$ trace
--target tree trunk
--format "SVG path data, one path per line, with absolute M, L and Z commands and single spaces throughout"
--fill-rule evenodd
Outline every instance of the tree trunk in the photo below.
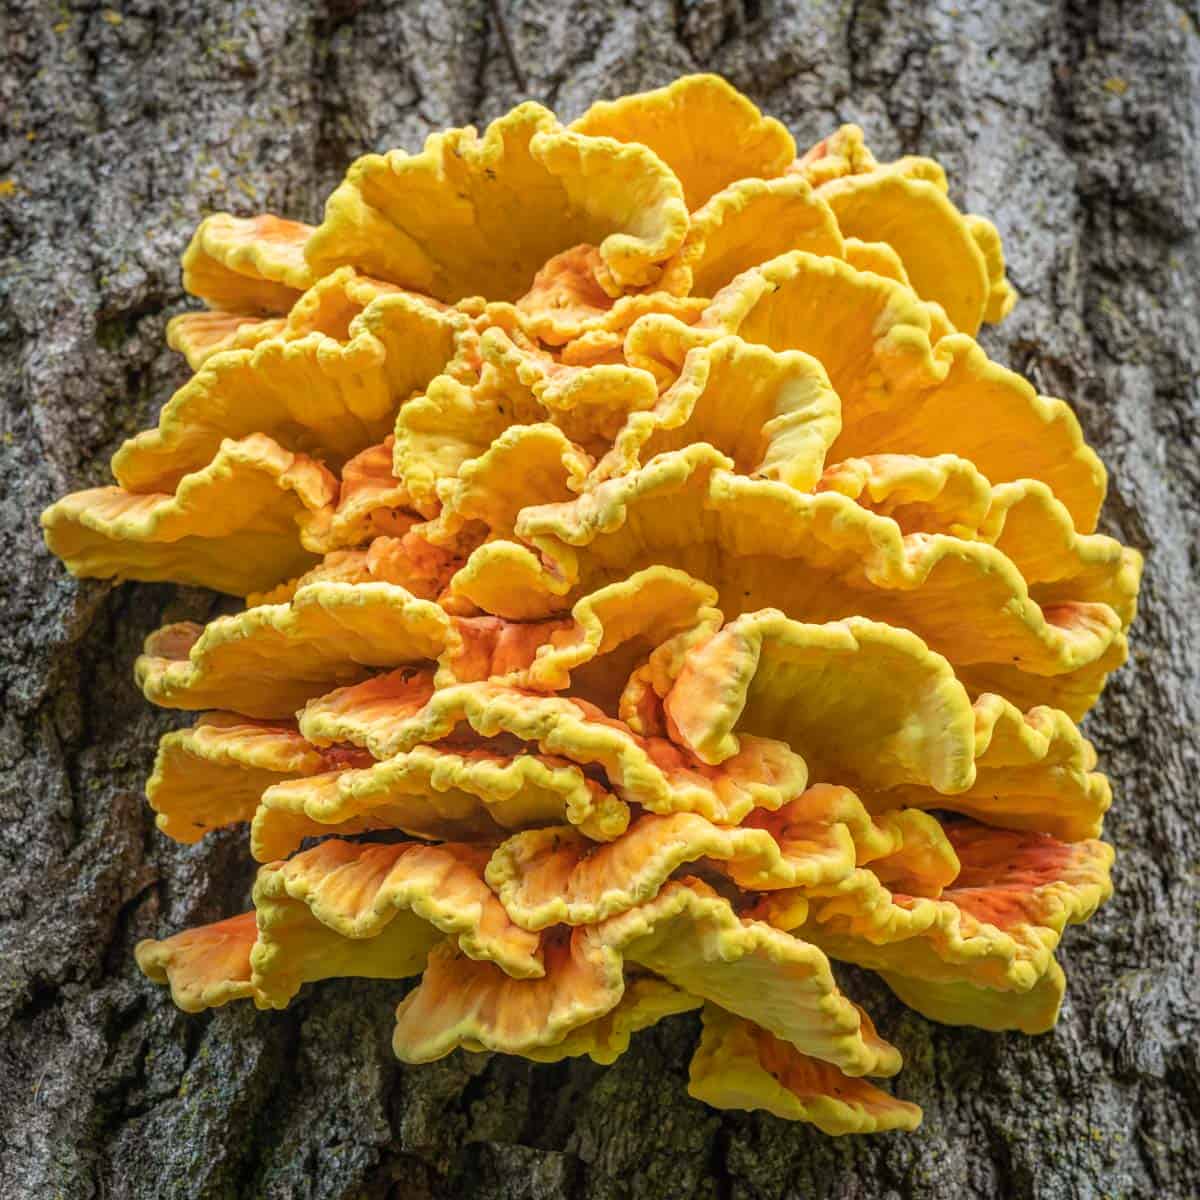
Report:
M 501 0 L 520 87 L 490 2 L 347 0 L 113 0 L 113 5 L 6 0 L 0 44 L 0 284 L 0 380 L 3 386 L 3 715 L 0 721 L 0 1194 L 5 1200 L 444 1197 L 735 1198 L 1195 1197 L 1200 1194 L 1200 819 L 1196 818 L 1198 457 L 1200 112 L 1200 11 L 1194 3 L 1007 0 L 632 0 Z M 388 1049 L 393 1006 L 405 987 L 380 981 L 309 986 L 287 1012 L 264 1014 L 244 1005 L 186 1017 L 133 966 L 134 942 L 242 910 L 253 873 L 240 829 L 182 848 L 156 833 L 142 794 L 157 739 L 179 716 L 151 709 L 132 684 L 131 665 L 144 636 L 164 620 L 210 618 L 219 602 L 197 589 L 73 582 L 43 548 L 36 514 L 63 491 L 108 481 L 107 457 L 186 378 L 185 364 L 163 344 L 166 318 L 183 307 L 178 257 L 204 212 L 269 210 L 312 221 L 353 155 L 396 145 L 414 149 L 432 128 L 486 121 L 528 95 L 572 118 L 593 98 L 637 90 L 700 68 L 721 72 L 809 144 L 846 119 L 862 123 L 877 154 L 930 153 L 944 161 L 961 205 L 996 220 L 1022 301 L 988 343 L 991 353 L 1072 402 L 1112 474 L 1104 528 L 1149 555 L 1133 656 L 1087 724 L 1118 792 L 1106 831 L 1118 850 L 1115 899 L 1064 943 L 1069 992 L 1057 1030 L 1036 1038 L 939 1027 L 903 1009 L 870 975 L 853 973 L 851 988 L 906 1057 L 897 1090 L 926 1109 L 920 1132 L 837 1139 L 763 1115 L 715 1112 L 686 1097 L 686 1068 L 699 1023 L 683 1016 L 642 1034 L 613 1068 L 459 1053 L 425 1068 L 400 1068 Z

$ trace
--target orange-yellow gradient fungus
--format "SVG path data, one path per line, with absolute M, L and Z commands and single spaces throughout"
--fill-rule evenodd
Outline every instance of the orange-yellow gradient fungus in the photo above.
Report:
M 1054 1025 L 1064 991 L 1060 940 L 1109 896 L 1112 850 L 1099 839 L 1112 792 L 1078 724 L 1126 654 L 1142 559 L 1095 528 L 1107 479 L 1071 408 L 988 356 L 974 338 L 1014 305 L 996 227 L 959 209 L 941 166 L 922 157 L 880 163 L 852 125 L 799 152 L 789 131 L 716 76 L 692 76 L 640 95 L 600 99 L 569 126 L 530 101 L 488 126 L 438 132 L 418 148 L 358 159 L 314 226 L 270 215 L 205 219 L 184 256 L 184 287 L 208 306 L 173 319 L 167 336 L 195 373 L 113 457 L 114 485 L 67 495 L 42 516 L 47 542 L 74 575 L 203 585 L 243 598 L 240 612 L 150 633 L 134 674 L 150 702 L 202 715 L 163 738 L 147 791 L 161 833 L 184 844 L 240 824 L 259 868 L 250 912 L 139 944 L 137 963 L 189 1013 L 238 999 L 281 1008 L 306 984 L 335 976 L 420 980 L 397 1007 L 395 1054 L 417 1064 L 460 1050 L 611 1062 L 656 1021 L 704 1010 L 688 1090 L 709 1106 L 763 1111 L 837 1134 L 916 1129 L 921 1109 L 871 1081 L 898 1073 L 902 1058 L 836 981 L 836 960 L 878 972 L 901 1001 L 934 1021 L 1035 1034 Z

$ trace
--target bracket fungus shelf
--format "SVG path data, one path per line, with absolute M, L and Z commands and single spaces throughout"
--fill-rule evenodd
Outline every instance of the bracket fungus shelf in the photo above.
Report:
M 1098 840 L 1111 790 L 1077 724 L 1125 656 L 1142 564 L 1137 553 L 1094 531 L 1106 477 L 1070 408 L 986 356 L 974 336 L 1014 304 L 996 228 L 954 205 L 941 166 L 924 157 L 879 163 L 852 125 L 799 153 L 788 131 L 715 76 L 689 76 L 657 91 L 597 103 L 570 126 L 529 102 L 488 126 L 434 134 L 419 153 L 371 154 L 352 165 L 316 227 L 270 215 L 208 217 L 184 255 L 184 285 L 209 307 L 174 319 L 168 336 L 196 373 L 113 458 L 115 485 L 66 496 L 43 514 L 46 542 L 75 575 L 195 583 L 245 598 L 242 612 L 151 634 L 135 675 L 150 702 L 204 713 L 164 739 L 147 790 L 161 833 L 184 843 L 241 823 L 259 867 L 252 911 L 139 945 L 138 964 L 189 1012 L 239 999 L 283 1007 L 303 985 L 338 975 L 421 980 L 398 1001 L 395 1054 L 422 1063 L 458 1049 L 612 1062 L 637 1031 L 681 1012 L 704 1010 L 689 1088 L 705 1103 L 811 1122 L 830 1134 L 916 1128 L 920 1108 L 869 1081 L 898 1074 L 902 1058 L 836 982 L 837 960 L 875 970 L 906 1004 L 936 1021 L 1037 1034 L 1055 1023 L 1066 979 L 1055 954 L 1068 924 L 1086 920 L 1110 893 L 1111 848 Z

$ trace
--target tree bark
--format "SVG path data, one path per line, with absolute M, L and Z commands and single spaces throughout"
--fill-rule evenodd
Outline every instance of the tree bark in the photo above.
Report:
M 1070 0 L 740 0 L 500 0 L 525 89 L 518 88 L 491 2 L 113 0 L 112 5 L 6 0 L 0 27 L 0 182 L 0 300 L 3 715 L 0 719 L 0 1192 L 6 1200 L 451 1197 L 963 1200 L 988 1197 L 1087 1198 L 1200 1196 L 1200 819 L 1196 800 L 1198 483 L 1200 11 L 1195 3 Z M 458 1053 L 429 1067 L 401 1068 L 388 1049 L 396 983 L 340 982 L 308 987 L 288 1012 L 263 1015 L 244 1005 L 186 1017 L 133 966 L 134 942 L 242 910 L 253 872 L 241 830 L 220 832 L 189 849 L 156 834 L 141 792 L 158 736 L 180 717 L 151 709 L 132 685 L 131 665 L 144 636 L 164 620 L 208 619 L 221 603 L 197 589 L 73 582 L 44 549 L 35 519 L 63 491 L 107 481 L 107 457 L 186 378 L 184 363 L 164 346 L 164 322 L 183 307 L 178 256 L 206 211 L 272 211 L 312 221 L 353 155 L 396 145 L 414 149 L 432 128 L 486 121 L 528 95 L 572 118 L 593 98 L 637 90 L 700 68 L 721 72 L 809 144 L 846 119 L 861 122 L 878 154 L 933 153 L 948 167 L 957 201 L 999 224 L 1022 301 L 987 343 L 991 353 L 1072 402 L 1112 473 L 1104 529 L 1148 554 L 1135 653 L 1087 724 L 1118 793 L 1106 830 L 1118 851 L 1115 899 L 1064 941 L 1070 991 L 1057 1030 L 1036 1038 L 939 1027 L 903 1009 L 870 975 L 846 972 L 852 991 L 906 1056 L 897 1092 L 925 1106 L 920 1132 L 834 1140 L 761 1114 L 717 1113 L 686 1097 L 686 1066 L 699 1026 L 687 1016 L 645 1032 L 612 1068 Z

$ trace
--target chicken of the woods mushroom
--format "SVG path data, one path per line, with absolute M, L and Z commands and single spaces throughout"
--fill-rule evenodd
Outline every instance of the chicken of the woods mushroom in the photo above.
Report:
M 942 167 L 927 157 L 878 162 L 852 125 L 799 154 L 788 130 L 717 77 L 692 75 L 659 90 L 597 103 L 571 125 L 526 102 L 486 128 L 438 132 L 416 153 L 370 154 L 353 163 L 316 228 L 272 215 L 207 217 L 183 256 L 184 286 L 208 307 L 173 318 L 167 336 L 195 374 L 113 458 L 114 485 L 67 495 L 42 516 L 48 545 L 74 575 L 197 584 L 245 598 L 236 614 L 153 632 L 134 671 L 149 701 L 202 714 L 162 740 L 147 792 L 161 832 L 185 844 L 242 822 L 259 867 L 251 911 L 138 945 L 138 965 L 189 1012 L 239 999 L 275 1008 L 324 977 L 421 978 L 398 1002 L 393 1049 L 407 1063 L 465 1050 L 612 1062 L 636 1032 L 676 1013 L 703 1010 L 689 1089 L 710 1106 L 763 1110 L 837 1134 L 915 1128 L 921 1109 L 869 1081 L 897 1073 L 902 1057 L 835 981 L 831 960 L 873 969 L 906 1004 L 935 1021 L 1036 1034 L 1054 1025 L 1066 980 L 1054 953 L 1068 924 L 1085 920 L 1110 893 L 1111 849 L 1098 838 L 1111 790 L 1077 724 L 1125 656 L 1140 572 L 1139 554 L 1094 531 L 1106 476 L 1070 408 L 984 354 L 974 335 L 1013 306 L 997 229 L 954 205 Z

